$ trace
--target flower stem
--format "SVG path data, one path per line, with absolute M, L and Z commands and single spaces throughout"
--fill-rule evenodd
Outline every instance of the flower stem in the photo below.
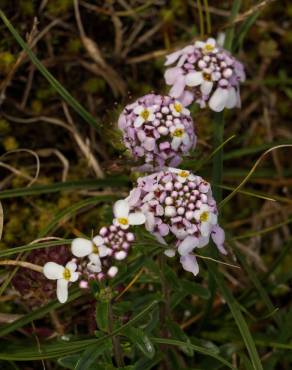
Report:
M 114 355 L 116 363 L 116 364 L 120 369 L 120 367 L 124 367 L 124 363 L 121 345 L 120 342 L 119 337 L 114 335 L 113 337 L 112 335 L 112 340 Z M 113 325 L 114 319 L 113 314 L 112 303 L 110 300 L 109 305 L 108 313 L 109 321 L 109 334 L 111 334 L 113 330 Z
M 218 204 L 222 199 L 222 188 L 219 186 L 222 184 L 223 170 L 223 146 L 217 151 L 216 151 L 213 158 L 212 181 L 214 187 L 213 190 L 213 196 Z M 224 128 L 224 112 L 215 113 L 213 124 L 214 122 L 213 129 L 213 144 L 215 150 L 218 147 L 223 144 Z

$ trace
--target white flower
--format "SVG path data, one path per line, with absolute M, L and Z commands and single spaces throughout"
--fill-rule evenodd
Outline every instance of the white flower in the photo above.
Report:
M 173 116 L 178 117 L 183 114 L 184 115 L 190 115 L 190 111 L 182 105 L 179 101 L 175 101 L 174 103 L 169 105 L 172 114 Z
M 96 273 L 101 272 L 102 268 L 100 258 L 107 256 L 111 253 L 111 249 L 104 245 L 104 241 L 102 237 L 98 235 L 98 236 L 94 237 L 92 241 L 84 238 L 78 238 L 74 239 L 71 246 L 72 254 L 77 257 L 81 258 L 87 256 L 88 256 L 90 262 L 87 265 L 89 270 Z
M 185 79 L 186 85 L 191 87 L 200 85 L 200 89 L 203 95 L 209 95 L 212 90 L 213 86 L 212 74 L 205 71 L 194 71 L 186 75 Z
M 57 280 L 57 297 L 60 303 L 66 303 L 68 296 L 68 282 L 74 282 L 78 280 L 79 274 L 76 272 L 77 266 L 74 262 L 68 262 L 65 267 L 54 262 L 47 262 L 43 268 L 43 272 L 46 277 L 51 280 Z
M 213 225 L 217 224 L 217 215 L 213 213 L 208 205 L 204 204 L 200 207 L 200 209 L 195 211 L 194 214 L 194 218 L 198 221 L 200 221 L 200 228 L 202 236 L 209 236 Z
M 170 167 L 168 168 L 170 172 L 175 173 L 177 174 L 177 178 L 179 182 L 183 183 L 187 181 L 187 180 L 192 181 L 196 179 L 196 178 L 190 171 L 173 168 Z
M 128 202 L 125 200 L 118 200 L 115 204 L 113 209 L 115 218 L 113 222 L 116 226 L 120 226 L 122 229 L 126 229 L 131 225 L 139 225 L 144 224 L 146 220 L 145 216 L 142 212 L 138 212 L 130 213 L 130 208 Z
M 199 41 L 195 42 L 195 47 L 200 48 L 201 48 L 204 54 L 215 53 L 219 52 L 218 51 L 218 48 L 216 48 L 216 40 L 212 38 L 208 38 L 206 42 Z
M 225 107 L 228 108 L 234 108 L 238 103 L 238 96 L 236 91 L 235 88 L 231 87 L 227 88 L 218 87 L 212 95 L 209 101 L 209 106 L 213 111 L 218 112 L 222 111 Z
M 134 113 L 138 115 L 134 122 L 134 126 L 138 128 L 139 127 L 145 122 L 153 121 L 155 118 L 154 111 L 155 113 L 156 108 L 155 106 L 151 107 L 150 107 L 139 106 L 134 109 Z
M 173 150 L 177 150 L 181 144 L 182 142 L 184 145 L 188 145 L 190 144 L 190 140 L 189 136 L 185 131 L 185 129 L 183 125 L 182 124 L 178 124 L 176 125 L 171 127 L 170 129 L 171 135 L 173 138 L 171 144 L 171 146 Z

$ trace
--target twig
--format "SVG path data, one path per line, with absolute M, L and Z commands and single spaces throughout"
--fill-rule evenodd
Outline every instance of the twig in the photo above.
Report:
M 30 269 L 34 271 L 42 273 L 43 271 L 43 267 L 29 262 L 13 260 L 0 260 L 0 265 L 7 266 L 16 266 Z

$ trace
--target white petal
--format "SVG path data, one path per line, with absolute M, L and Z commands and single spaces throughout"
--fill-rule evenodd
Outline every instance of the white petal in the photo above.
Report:
M 181 144 L 182 140 L 180 137 L 174 137 L 172 140 L 171 146 L 173 150 L 177 150 Z
M 99 235 L 95 236 L 93 239 L 93 243 L 97 246 L 102 246 L 104 243 L 104 239 Z
M 115 266 L 111 266 L 113 267 L 110 267 L 107 273 L 109 276 L 113 278 L 118 272 L 118 268 Z
M 211 226 L 209 222 L 203 222 L 200 227 L 201 232 L 202 236 L 208 236 L 210 234 L 211 230 Z
M 204 48 L 205 44 L 205 42 L 200 41 L 196 41 L 195 43 L 195 47 L 198 48 Z
M 103 245 L 101 246 L 99 246 L 98 249 L 99 255 L 101 258 L 106 256 L 110 253 L 111 249 Z
M 234 108 L 237 104 L 237 95 L 236 91 L 234 87 L 232 87 L 228 89 L 228 98 L 226 104 L 226 108 L 230 109 Z
M 133 111 L 134 113 L 138 115 L 143 111 L 144 111 L 145 108 L 142 106 L 137 106 Z
M 174 249 L 170 248 L 172 249 L 166 249 L 164 252 L 164 253 L 167 257 L 171 257 L 170 258 L 175 256 L 176 253 Z
M 95 253 L 93 253 L 88 256 L 89 260 L 92 264 L 99 265 L 101 265 L 101 263 L 99 255 Z
M 191 87 L 193 86 L 197 86 L 201 84 L 204 81 L 203 76 L 201 72 L 192 72 L 188 74 L 187 74 L 185 78 L 185 81 L 186 85 Z
M 54 262 L 49 262 L 45 264 L 43 268 L 43 272 L 46 278 L 53 280 L 59 279 L 63 277 L 64 267 Z
M 186 133 L 185 133 L 182 138 L 182 141 L 184 145 L 188 146 L 190 143 L 190 139 L 188 134 Z
M 200 220 L 201 212 L 202 214 L 201 210 L 198 210 L 194 211 L 194 217 L 198 222 Z
M 124 251 L 119 251 L 115 253 L 115 259 L 120 260 L 122 260 L 126 258 L 127 257 L 127 253 Z
M 229 90 L 218 87 L 212 95 L 209 101 L 209 106 L 213 111 L 218 112 L 222 111 L 224 108 L 226 104 L 228 97 L 228 91 Z
M 213 46 L 217 45 L 216 44 L 216 40 L 213 38 L 208 38 L 206 44 Z
M 137 212 L 129 214 L 129 216 L 128 220 L 130 225 L 140 225 L 145 223 L 146 219 L 145 215 L 141 212 Z
M 88 255 L 92 252 L 93 244 L 92 246 L 92 241 L 89 240 L 84 238 L 77 238 L 72 241 L 71 248 L 72 254 L 77 257 L 84 257 Z
M 68 281 L 64 279 L 59 279 L 57 282 L 57 297 L 60 303 L 64 303 L 67 301 L 68 297 Z
M 209 235 L 207 236 L 202 236 L 199 238 L 199 242 L 198 247 L 199 248 L 205 247 L 209 242 Z
M 76 271 L 77 267 L 76 263 L 71 261 L 66 264 L 66 268 L 70 270 L 71 273 L 75 271 Z
M 212 213 L 209 214 L 210 219 L 210 223 L 213 225 L 215 225 L 217 223 L 218 217 L 216 214 Z
M 201 85 L 200 87 L 201 91 L 204 95 L 209 95 L 213 87 L 213 83 L 212 81 L 208 81 L 204 80 Z
M 134 122 L 134 126 L 137 128 L 141 126 L 142 126 L 142 125 L 145 121 L 140 115 L 139 118 L 138 116 Z
M 180 244 L 178 248 L 178 253 L 179 251 L 180 255 L 184 256 L 190 253 L 193 249 L 197 247 L 198 243 L 198 238 L 197 238 L 193 236 L 187 236 Z
M 155 218 L 153 213 L 151 212 L 147 212 L 146 217 L 145 226 L 147 230 L 151 232 L 152 231 L 153 231 L 155 224 Z
M 78 280 L 79 276 L 79 273 L 78 272 L 74 272 L 71 274 L 70 281 L 70 282 L 74 282 Z
M 128 218 L 129 212 L 129 205 L 127 201 L 123 200 L 119 200 L 114 204 L 113 211 L 116 218 Z
M 195 276 L 197 275 L 199 271 L 199 267 L 195 256 L 191 255 L 187 255 L 185 256 L 181 256 L 180 261 L 184 270 L 190 272 L 192 272 L 194 275 Z

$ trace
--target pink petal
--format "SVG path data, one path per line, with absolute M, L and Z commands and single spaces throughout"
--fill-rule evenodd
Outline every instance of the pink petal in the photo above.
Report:
M 184 270 L 193 273 L 195 277 L 197 275 L 199 271 L 199 267 L 195 256 L 193 255 L 187 255 L 185 256 L 181 256 L 180 261 Z

